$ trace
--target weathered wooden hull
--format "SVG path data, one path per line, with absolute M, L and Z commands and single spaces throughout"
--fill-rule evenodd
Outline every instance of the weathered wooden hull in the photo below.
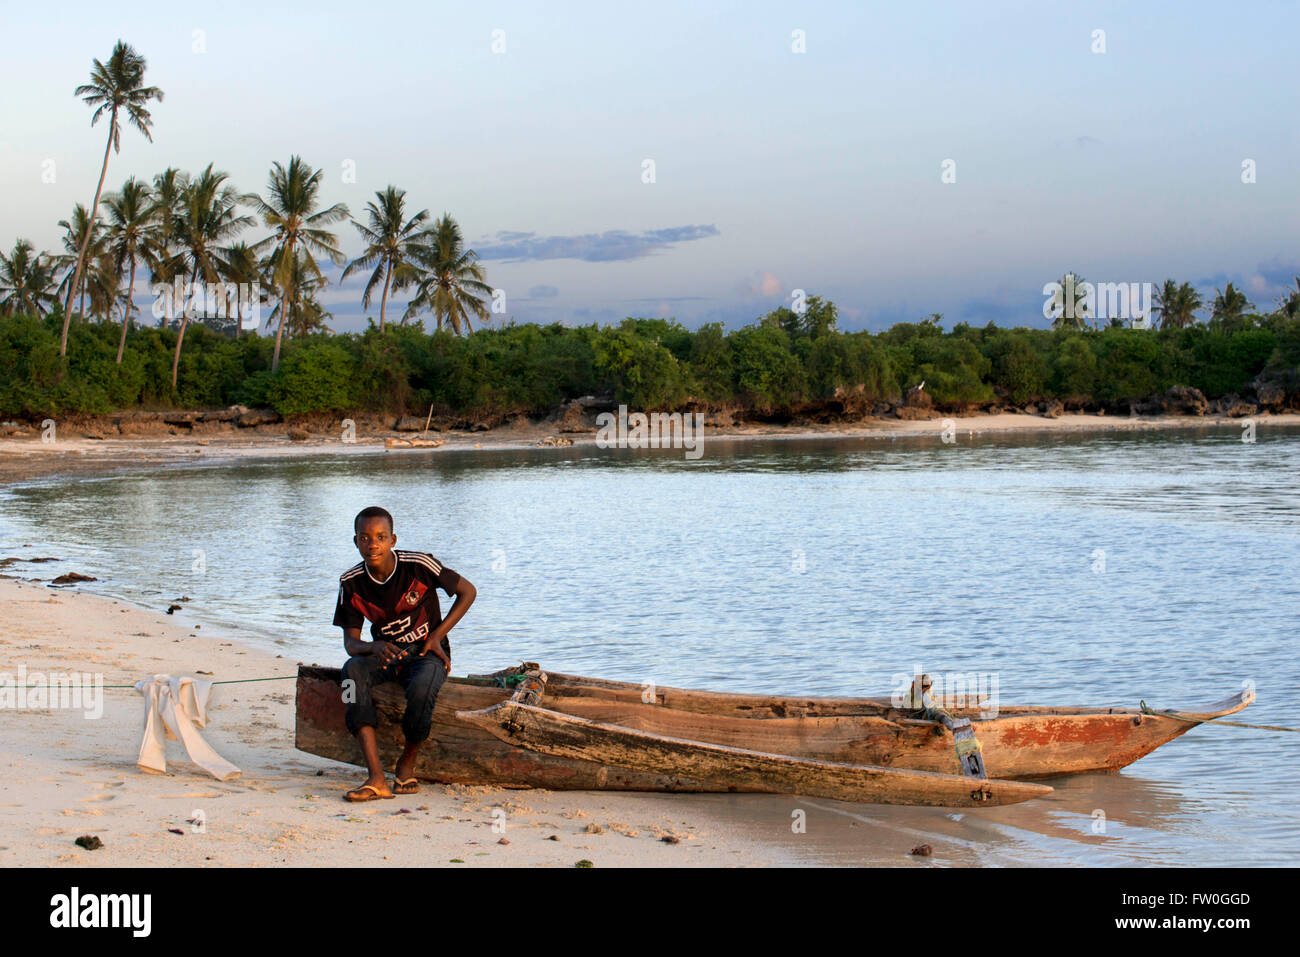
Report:
M 977 778 L 963 775 L 834 762 L 671 737 L 591 720 L 511 700 L 482 710 L 458 712 L 460 720 L 479 726 L 505 742 L 553 756 L 597 760 L 606 765 L 662 773 L 684 773 L 697 780 L 724 783 L 730 789 L 777 792 L 865 803 L 973 808 L 1009 805 L 1051 793 L 1052 788 L 1028 782 Z
M 951 735 L 942 725 L 913 718 L 914 712 L 892 707 L 886 698 L 802 698 L 695 691 L 660 687 L 650 693 L 640 685 L 551 673 L 545 687 L 544 708 L 567 715 L 665 737 L 836 764 L 960 774 Z M 457 712 L 481 711 L 509 700 L 512 691 L 452 677 L 444 685 L 435 709 L 431 742 L 422 751 L 415 773 L 425 780 L 517 787 L 683 791 L 775 791 L 760 780 L 721 782 L 696 779 L 666 763 L 659 769 L 633 769 L 556 753 L 546 753 L 503 740 L 487 728 L 457 718 Z M 1179 717 L 1114 709 L 1040 708 L 1003 709 L 996 718 L 980 719 L 978 710 L 948 708 L 956 716 L 972 717 L 990 779 L 1025 779 L 1120 769 L 1187 731 L 1201 720 L 1243 709 L 1253 697 L 1246 692 L 1207 711 Z M 296 747 L 305 751 L 361 766 L 360 746 L 346 730 L 338 669 L 299 666 Z M 391 767 L 402 747 L 400 720 L 405 701 L 398 685 L 386 685 L 376 689 L 381 754 Z

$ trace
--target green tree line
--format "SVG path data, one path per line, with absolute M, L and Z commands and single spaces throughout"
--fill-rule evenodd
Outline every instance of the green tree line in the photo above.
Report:
M 945 332 L 936 316 L 877 332 L 841 332 L 834 303 L 811 296 L 802 315 L 783 307 L 731 332 L 714 322 L 691 331 L 672 319 L 629 318 L 615 325 L 510 324 L 459 336 L 444 328 L 426 331 L 422 322 L 344 334 L 310 333 L 288 341 L 280 367 L 273 369 L 274 343 L 270 338 L 230 335 L 196 324 L 180 357 L 175 387 L 171 375 L 179 329 L 133 326 L 120 364 L 118 329 L 104 322 L 72 326 L 66 363 L 59 356 L 60 315 L 0 317 L 0 414 L 30 416 L 169 408 L 270 407 L 282 414 L 328 411 L 424 412 L 431 404 L 439 415 L 475 420 L 513 414 L 546 415 L 567 399 L 603 393 L 636 409 L 732 408 L 776 420 L 834 402 L 845 412 L 870 412 L 876 403 L 893 402 L 919 384 L 940 408 L 959 412 L 992 402 L 1017 404 L 1053 398 L 1082 409 L 1143 398 L 1176 385 L 1198 388 L 1210 398 L 1245 392 L 1256 375 L 1270 371 L 1293 376 L 1300 361 L 1300 318 L 1286 310 L 1149 330 L 1122 327 L 1037 329 L 959 324 Z

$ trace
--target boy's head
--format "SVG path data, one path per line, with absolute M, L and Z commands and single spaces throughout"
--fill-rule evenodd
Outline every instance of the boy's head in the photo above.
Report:
M 374 506 L 363 509 L 354 519 L 354 542 L 367 565 L 376 568 L 386 566 L 389 554 L 396 543 L 391 513 L 381 507 Z

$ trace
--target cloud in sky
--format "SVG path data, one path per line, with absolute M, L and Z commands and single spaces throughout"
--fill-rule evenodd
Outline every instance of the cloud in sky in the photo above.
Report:
M 781 281 L 769 271 L 765 270 L 755 271 L 752 276 L 738 284 L 737 291 L 742 295 L 752 297 L 767 297 L 781 295 L 783 290 Z
M 558 287 L 547 285 L 538 285 L 530 288 L 528 294 L 530 298 L 544 299 L 557 297 L 559 293 Z
M 1300 261 L 1294 261 L 1283 263 L 1280 257 L 1276 257 L 1272 262 L 1259 264 L 1256 271 L 1258 275 L 1270 285 L 1288 287 L 1294 285 L 1295 277 L 1300 275 Z
M 672 245 L 720 235 L 716 226 L 709 224 L 680 226 L 634 233 L 622 230 L 572 236 L 542 236 L 529 232 L 498 232 L 484 241 L 472 245 L 481 260 L 500 260 L 515 262 L 532 260 L 575 259 L 591 262 L 623 261 L 638 259 L 666 249 Z

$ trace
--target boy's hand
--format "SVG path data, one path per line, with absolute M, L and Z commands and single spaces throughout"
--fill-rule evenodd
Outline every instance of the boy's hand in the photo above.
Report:
M 431 637 L 424 640 L 421 658 L 431 652 L 432 652 L 440 658 L 448 675 L 450 675 L 450 659 L 447 653 L 440 647 L 440 643 L 435 643 Z
M 386 665 L 401 656 L 401 649 L 395 644 L 391 642 L 381 641 L 376 641 L 374 651 L 371 653 L 377 656 L 381 664 Z

